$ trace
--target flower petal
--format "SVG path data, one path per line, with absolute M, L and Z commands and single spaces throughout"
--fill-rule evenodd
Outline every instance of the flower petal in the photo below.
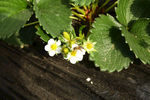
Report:
M 46 52 L 47 51 L 50 51 L 50 45 L 47 44 L 44 48 Z
M 82 61 L 83 59 L 83 55 L 77 58 L 79 60 L 77 61 Z
M 78 44 L 72 44 L 71 50 L 72 48 L 72 50 L 76 47 L 78 47 Z
M 59 46 L 56 51 L 57 53 L 61 53 L 61 49 L 63 49 Z
M 82 54 L 85 55 L 86 51 L 83 49 L 81 49 Z
M 83 57 L 83 54 L 81 50 L 78 50 L 76 56 L 76 57 L 78 61 L 82 61 Z
M 60 46 L 61 45 L 61 41 L 59 40 L 56 42 L 57 46 Z
M 55 40 L 54 39 L 50 39 L 48 42 L 49 46 L 50 45 L 55 43 Z
M 71 63 L 74 64 L 77 62 L 77 58 L 76 60 L 73 56 L 70 60 Z
M 52 51 L 52 50 L 48 52 L 50 56 L 54 56 L 55 55 L 55 51 Z
M 71 54 L 69 53 L 68 52 L 66 59 L 70 60 L 69 59 L 71 58 Z

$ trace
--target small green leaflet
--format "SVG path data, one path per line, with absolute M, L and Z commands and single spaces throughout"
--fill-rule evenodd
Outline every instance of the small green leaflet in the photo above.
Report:
M 11 36 L 10 37 L 5 39 L 4 41 L 6 42 L 10 45 L 16 46 L 22 48 L 26 45 L 20 40 L 19 36 L 19 32 L 17 32 L 15 33 Z
M 40 38 L 45 42 L 49 42 L 47 41 L 51 38 L 45 33 L 44 33 L 42 29 L 38 26 L 36 26 L 37 31 L 36 34 L 40 36 Z
M 125 25 L 126 27 L 130 21 L 134 19 L 134 17 L 131 11 L 131 8 L 130 10 L 132 3 L 133 5 L 134 0 L 118 0 L 118 5 L 116 10 L 117 18 L 121 24 Z
M 8 38 L 4 39 L 4 41 L 8 43 L 10 45 L 16 46 L 22 48 L 25 46 L 27 46 L 33 43 L 33 42 L 35 35 L 35 30 L 34 26 L 29 26 L 27 27 L 21 28 L 21 29 Z
M 110 72 L 116 71 L 120 71 L 124 68 L 128 68 L 129 65 L 132 60 L 131 60 L 133 56 L 132 51 L 131 53 L 128 46 L 125 42 L 124 39 L 121 35 L 121 31 L 119 30 L 120 24 L 116 22 L 114 18 L 112 16 L 108 15 L 108 16 L 103 15 L 99 17 L 101 18 L 97 18 L 93 26 L 94 28 L 90 31 L 92 32 L 90 36 L 90 40 L 94 42 L 97 42 L 95 46 L 96 52 L 92 52 L 90 55 L 90 59 L 95 61 L 96 66 L 100 66 L 100 68 L 102 71 L 106 71 L 106 70 Z
M 71 24 L 71 19 L 68 17 L 72 14 L 71 13 L 70 7 L 69 2 L 70 4 L 69 0 L 34 0 L 34 7 L 36 15 L 39 20 L 41 27 L 42 25 L 44 30 L 45 29 L 47 33 L 51 34 L 54 37 L 58 37 L 64 30 L 65 29 L 69 28 Z
M 12 35 L 18 31 L 16 30 L 19 30 L 26 22 L 31 16 L 32 12 L 27 9 L 27 1 L 25 0 L 0 0 L 0 38 L 4 39 L 11 36 Z
M 137 18 L 150 18 L 150 0 L 134 0 L 134 1 L 131 7 L 130 8 L 133 15 Z M 131 0 L 129 0 L 129 1 L 130 1 Z
M 74 1 L 76 5 L 84 6 L 85 4 L 87 6 L 94 2 L 96 0 L 71 0 Z
M 124 36 L 131 49 L 132 49 L 138 59 L 139 57 L 141 61 L 146 64 L 146 63 L 150 64 L 150 20 L 144 19 L 139 19 L 139 20 L 135 22 L 132 26 L 130 31 L 126 30 L 126 28 L 122 27 L 122 33 Z
M 118 6 L 116 10 L 117 18 L 121 24 L 126 25 L 124 26 L 128 26 L 128 25 L 131 21 L 136 20 L 140 18 L 150 18 L 150 0 L 118 0 Z

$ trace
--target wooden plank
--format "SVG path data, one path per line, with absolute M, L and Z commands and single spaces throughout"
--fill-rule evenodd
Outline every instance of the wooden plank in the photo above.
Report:
M 88 61 L 88 57 L 85 57 L 84 61 L 77 64 L 73 65 L 63 59 L 62 56 L 49 57 L 45 52 L 40 52 L 44 50 L 42 48 L 37 50 L 30 48 L 25 50 L 18 49 L 7 45 L 7 44 L 0 42 L 0 96 L 0 100 L 150 100 L 150 81 L 149 77 L 150 71 L 149 65 L 137 64 L 132 64 L 129 69 L 123 71 L 119 73 L 116 72 L 112 73 L 98 71 L 100 70 L 94 66 L 93 62 Z M 87 77 L 91 79 L 91 81 L 86 81 Z

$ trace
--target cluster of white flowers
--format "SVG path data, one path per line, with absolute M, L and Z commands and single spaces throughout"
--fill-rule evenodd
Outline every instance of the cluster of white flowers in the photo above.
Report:
M 63 42 L 62 44 L 60 40 L 54 40 L 53 38 L 49 40 L 47 46 L 46 44 L 45 49 L 49 54 L 50 56 L 54 56 L 56 54 L 62 53 L 64 55 L 64 59 L 70 60 L 69 61 L 73 64 L 74 64 L 79 61 L 82 61 L 83 60 L 83 56 L 84 56 L 86 52 L 89 53 L 93 51 L 97 51 L 94 48 L 94 47 L 96 43 L 94 42 L 92 42 L 88 39 L 82 43 L 81 42 L 79 43 L 75 40 L 77 39 L 71 39 L 69 34 L 66 32 L 64 32 L 63 36 L 64 44 Z

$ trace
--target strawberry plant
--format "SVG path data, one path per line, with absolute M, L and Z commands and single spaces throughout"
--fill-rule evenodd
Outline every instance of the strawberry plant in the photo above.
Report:
M 8 43 L 22 48 L 28 45 L 31 45 L 33 40 L 38 37 L 46 43 L 43 44 L 46 44 L 44 48 L 47 53 L 51 56 L 54 56 L 61 53 L 65 59 L 69 61 L 74 64 L 82 60 L 85 54 L 88 53 L 89 55 L 89 60 L 93 61 L 95 62 L 95 66 L 100 68 L 100 70 L 112 72 L 117 71 L 128 68 L 131 63 L 136 59 L 140 59 L 144 64 L 150 64 L 150 12 L 148 12 L 150 9 L 150 0 L 0 0 L 0 39 Z

